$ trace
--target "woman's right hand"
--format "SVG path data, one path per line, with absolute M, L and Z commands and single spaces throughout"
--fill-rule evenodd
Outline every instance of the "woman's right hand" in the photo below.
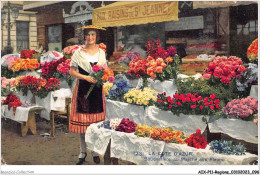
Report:
M 85 76 L 84 79 L 89 82 L 95 84 L 96 82 L 96 81 L 93 77 L 89 76 Z

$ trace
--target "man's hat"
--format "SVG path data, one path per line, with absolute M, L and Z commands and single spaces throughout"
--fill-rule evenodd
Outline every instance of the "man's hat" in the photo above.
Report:
M 86 25 L 88 26 L 84 26 L 76 29 L 78 30 L 83 29 L 81 30 L 88 29 L 94 29 L 103 30 L 107 30 L 105 28 L 93 25 Z

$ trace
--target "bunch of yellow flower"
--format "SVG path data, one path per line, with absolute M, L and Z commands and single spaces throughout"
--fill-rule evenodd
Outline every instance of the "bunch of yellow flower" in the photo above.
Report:
M 147 125 L 142 125 L 138 124 L 136 127 L 135 135 L 139 136 L 140 137 L 150 137 L 151 131 L 151 127 L 150 127 Z
M 168 143 L 172 143 L 185 144 L 185 141 L 188 137 L 184 135 L 184 134 L 182 131 L 174 130 L 171 128 L 158 128 L 154 126 L 150 127 L 146 125 L 140 125 L 138 124 L 136 128 L 135 135 L 137 135 L 139 137 L 149 137 L 155 140 L 159 140 L 164 141 Z
M 13 62 L 12 66 L 9 68 L 14 72 L 16 72 L 22 70 L 33 70 L 38 68 L 39 66 L 40 68 L 40 65 L 37 59 L 32 59 L 26 58 L 28 59 L 19 59 Z
M 150 105 L 154 104 L 157 100 L 157 91 L 151 89 L 146 87 L 142 90 L 138 90 L 134 88 L 128 91 L 124 96 L 124 100 L 128 103 L 139 105 L 147 106 Z
M 104 92 L 107 97 L 109 95 L 109 91 L 113 85 L 113 83 L 110 83 L 108 82 L 104 84 L 103 87 Z

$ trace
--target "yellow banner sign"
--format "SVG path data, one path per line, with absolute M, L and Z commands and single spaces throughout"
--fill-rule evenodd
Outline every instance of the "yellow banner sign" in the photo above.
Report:
M 170 21 L 178 21 L 178 1 L 124 1 L 116 2 L 107 6 L 101 7 L 93 10 L 93 14 L 92 21 L 93 25 L 104 27 L 121 26 L 130 25 L 134 25 L 150 23 Z

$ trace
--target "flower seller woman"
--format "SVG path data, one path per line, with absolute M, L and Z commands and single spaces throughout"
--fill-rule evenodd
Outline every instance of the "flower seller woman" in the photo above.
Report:
M 99 122 L 105 120 L 106 109 L 105 104 L 105 100 L 104 95 L 102 90 L 102 86 L 100 87 L 95 86 L 88 97 L 85 99 L 84 95 L 87 93 L 91 85 L 97 81 L 89 74 L 93 73 L 92 66 L 96 64 L 101 66 L 106 64 L 106 56 L 104 51 L 97 46 L 96 41 L 99 36 L 99 30 L 105 30 L 104 28 L 92 25 L 82 27 L 78 29 L 84 29 L 85 45 L 81 48 L 80 48 L 73 54 L 70 66 L 70 75 L 78 79 L 73 92 L 71 107 L 71 114 L 70 121 L 69 132 L 78 133 L 80 134 L 80 139 L 81 141 L 79 158 L 76 165 L 80 165 L 84 162 L 87 155 L 86 150 L 85 133 L 88 126 L 93 123 Z M 93 161 L 98 164 L 100 163 L 99 155 L 92 151 Z

